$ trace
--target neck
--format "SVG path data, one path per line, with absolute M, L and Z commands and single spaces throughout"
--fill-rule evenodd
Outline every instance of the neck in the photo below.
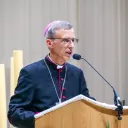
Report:
M 50 57 L 52 60 L 54 62 L 58 65 L 62 65 L 66 62 L 62 59 L 59 59 L 59 57 L 54 55 L 50 53 Z

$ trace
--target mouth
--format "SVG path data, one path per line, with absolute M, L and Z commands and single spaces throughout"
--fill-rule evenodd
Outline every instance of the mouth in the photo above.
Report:
M 71 56 L 73 54 L 71 53 L 73 52 L 70 51 L 66 52 L 67 57 L 68 56 Z

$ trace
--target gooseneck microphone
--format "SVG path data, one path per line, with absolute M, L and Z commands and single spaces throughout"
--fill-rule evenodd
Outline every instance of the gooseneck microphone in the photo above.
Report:
M 122 119 L 121 114 L 123 114 L 123 107 L 122 103 L 118 94 L 114 88 L 102 75 L 89 63 L 86 59 L 81 57 L 81 55 L 77 54 L 73 54 L 73 59 L 79 60 L 82 59 L 85 61 L 86 61 L 87 64 L 100 76 L 113 90 L 114 94 L 114 103 L 116 107 L 117 105 L 116 111 L 118 111 L 118 120 L 121 120 Z

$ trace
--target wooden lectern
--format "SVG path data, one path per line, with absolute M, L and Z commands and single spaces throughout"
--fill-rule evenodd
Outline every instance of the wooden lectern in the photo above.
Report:
M 55 106 L 49 109 L 35 115 L 35 128 L 128 128 L 128 106 L 124 106 L 123 109 L 123 111 L 122 120 L 118 120 L 117 116 L 117 112 L 115 111 L 116 107 L 116 106 L 98 102 L 96 101 L 94 101 L 82 95 L 80 95 L 73 98 Z

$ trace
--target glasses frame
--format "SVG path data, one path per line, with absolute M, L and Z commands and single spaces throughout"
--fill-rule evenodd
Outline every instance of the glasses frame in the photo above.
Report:
M 67 44 L 71 43 L 72 41 L 75 45 L 75 43 L 78 43 L 79 39 L 75 38 L 47 38 L 52 40 L 61 39 L 61 42 L 63 42 Z M 66 42 L 66 40 L 67 40 L 67 41 Z M 73 42 L 73 40 L 74 40 L 74 41 Z

